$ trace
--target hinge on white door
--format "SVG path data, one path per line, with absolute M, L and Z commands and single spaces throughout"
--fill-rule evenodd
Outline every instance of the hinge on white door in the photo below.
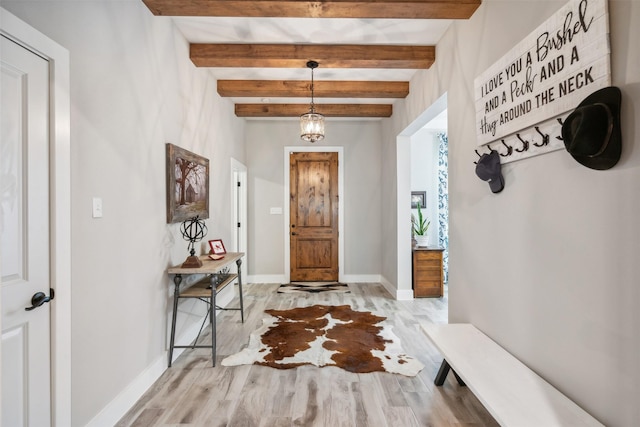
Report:
M 239 228 L 241 228 L 241 224 L 239 221 L 237 224 L 238 229 Z
M 241 183 L 239 180 L 237 183 L 237 187 L 241 187 Z

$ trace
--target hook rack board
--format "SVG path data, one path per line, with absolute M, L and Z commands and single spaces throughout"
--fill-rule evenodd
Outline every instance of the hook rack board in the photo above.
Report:
M 533 127 L 522 130 L 495 141 L 486 144 L 475 150 L 476 154 L 480 156 L 493 150 L 497 150 L 500 155 L 501 164 L 504 164 L 523 159 L 559 150 L 565 148 L 561 135 L 562 122 L 568 117 L 569 113 L 566 115 L 543 122 Z
M 480 156 L 480 150 L 499 150 L 502 164 L 561 149 L 565 145 L 558 138 L 561 133 L 561 124 L 558 119 L 564 120 L 573 109 L 590 94 L 611 84 L 608 0 L 569 0 L 562 7 L 476 78 L 474 83 L 477 136 L 476 145 L 482 147 L 476 150 Z

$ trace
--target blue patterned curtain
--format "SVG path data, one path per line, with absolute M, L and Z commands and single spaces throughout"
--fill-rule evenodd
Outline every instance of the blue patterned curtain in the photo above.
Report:
M 439 237 L 438 235 L 439 245 L 445 249 L 443 255 L 444 282 L 448 284 L 448 226 L 449 222 L 448 217 L 448 138 L 446 133 L 438 133 L 437 135 L 439 142 L 438 167 L 438 187 Z

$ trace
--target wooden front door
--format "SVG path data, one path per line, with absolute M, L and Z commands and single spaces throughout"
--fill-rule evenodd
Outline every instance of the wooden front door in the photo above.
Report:
M 338 281 L 338 275 L 338 152 L 293 152 L 290 159 L 290 281 Z

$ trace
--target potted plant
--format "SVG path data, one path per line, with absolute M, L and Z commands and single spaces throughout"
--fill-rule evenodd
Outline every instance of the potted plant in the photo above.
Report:
M 427 233 L 430 223 L 427 219 L 423 217 L 421 210 L 420 202 L 417 205 L 417 218 L 412 216 L 413 222 L 413 231 L 418 247 L 426 247 L 428 238 L 427 237 Z

